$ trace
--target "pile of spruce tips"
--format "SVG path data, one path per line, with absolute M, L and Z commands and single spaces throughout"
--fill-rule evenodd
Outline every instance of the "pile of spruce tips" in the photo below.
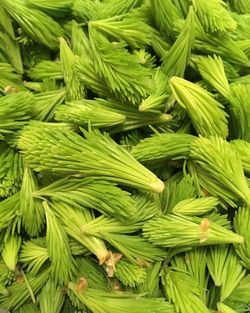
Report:
M 0 312 L 27 313 L 245 313 L 250 311 L 250 0 L 0 0 Z

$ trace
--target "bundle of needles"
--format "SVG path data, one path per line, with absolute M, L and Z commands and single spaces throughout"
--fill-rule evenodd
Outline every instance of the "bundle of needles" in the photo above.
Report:
M 0 313 L 21 313 L 250 313 L 250 8 L 250 0 L 0 0 Z

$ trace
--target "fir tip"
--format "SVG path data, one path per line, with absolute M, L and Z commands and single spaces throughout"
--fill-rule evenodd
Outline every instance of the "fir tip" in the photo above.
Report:
M 157 193 L 162 193 L 165 188 L 165 187 L 164 183 L 160 180 L 157 181 L 151 185 L 152 189 L 153 190 Z
M 140 104 L 138 108 L 140 112 L 143 112 L 147 109 L 145 105 L 144 106 L 145 101 L 141 101 L 143 102 Z
M 160 120 L 164 122 L 167 121 L 172 121 L 173 120 L 173 116 L 172 115 L 163 113 L 162 115 L 161 113 Z

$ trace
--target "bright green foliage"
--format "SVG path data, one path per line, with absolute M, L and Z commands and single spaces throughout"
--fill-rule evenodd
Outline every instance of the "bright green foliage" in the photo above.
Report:
M 236 289 L 235 289 L 229 297 L 229 298 L 225 300 L 225 303 L 231 307 L 233 309 L 238 312 L 242 312 L 244 313 L 246 308 L 248 305 L 250 301 L 250 275 L 246 275 L 240 282 Z
M 229 37 L 223 37 L 219 38 L 209 35 L 205 35 L 205 37 L 204 34 L 197 38 L 197 40 L 195 46 L 198 50 L 204 53 L 209 54 L 216 54 L 220 56 L 224 59 L 226 59 L 231 63 L 235 64 L 237 70 L 237 66 L 248 66 L 248 58 L 246 54 L 238 44 Z
M 143 4 L 143 1 L 139 0 L 105 0 L 105 5 L 109 6 L 109 12 L 110 16 L 113 16 L 127 13 L 131 11 L 141 5 L 142 2 Z
M 219 203 L 218 199 L 214 197 L 203 197 L 205 198 L 200 198 L 196 199 L 192 198 L 190 199 L 186 199 L 179 202 L 173 207 L 172 212 L 172 213 L 179 214 L 194 216 L 198 216 L 203 215 L 212 210 L 214 210 Z
M 13 235 L 8 238 L 4 244 L 2 252 L 2 257 L 5 263 L 11 271 L 14 271 L 16 267 L 18 258 L 18 254 L 21 244 L 21 237 L 17 235 Z
M 80 26 L 82 25 L 74 21 L 72 21 L 71 34 L 71 43 L 73 54 L 80 57 L 83 56 L 91 55 L 91 50 L 88 36 L 87 36 L 87 31 Z M 86 56 L 86 61 L 88 61 L 88 59 Z
M 129 193 L 122 190 L 112 183 L 104 181 L 96 181 L 90 178 L 82 179 L 84 178 L 78 178 L 68 177 L 57 181 L 33 193 L 33 197 L 38 198 L 48 198 L 56 200 L 59 200 L 79 208 L 84 207 L 97 210 L 106 215 L 113 215 L 120 218 L 129 217 L 136 213 L 136 204 L 130 197 Z
M 47 312 L 56 313 L 60 313 L 62 307 L 64 302 L 64 296 L 63 291 L 61 287 L 57 286 L 55 282 L 51 280 L 48 280 L 45 286 L 43 287 L 39 296 L 39 300 L 40 308 L 41 313 L 49 313 Z
M 193 8 L 191 7 L 188 15 L 182 30 L 178 36 L 175 42 L 170 49 L 166 54 L 163 59 L 162 71 L 164 72 L 169 79 L 173 76 L 183 77 L 186 67 L 189 63 L 191 55 L 191 51 L 194 45 L 195 27 L 194 15 Z
M 160 58 L 164 57 L 167 51 L 169 50 L 170 46 L 164 39 L 162 35 L 157 31 L 154 28 L 153 31 L 153 35 L 151 39 L 151 45 L 154 51 L 159 58 Z
M 151 54 L 153 53 L 149 53 L 145 48 L 142 48 L 138 50 L 134 50 L 134 54 L 138 57 L 139 63 L 146 67 L 153 69 L 156 67 L 156 57 Z M 152 29 L 151 30 L 152 32 Z
M 225 72 L 228 79 L 230 81 L 237 79 L 241 79 L 240 76 L 239 72 L 239 68 L 235 67 L 230 63 L 229 62 L 224 60 L 223 63 Z
M 95 100 L 78 100 L 80 101 L 75 101 L 64 104 L 66 105 L 61 105 L 55 114 L 55 120 L 63 122 L 71 122 L 79 125 L 85 127 L 89 125 L 89 124 L 93 127 L 97 127 L 99 128 L 104 127 L 108 127 L 123 123 L 126 119 L 126 116 L 119 113 L 113 112 L 97 104 Z
M 53 2 L 49 2 L 45 0 L 28 0 L 27 3 L 28 6 L 32 8 L 40 10 L 46 13 L 47 14 L 57 18 L 60 16 L 63 16 L 70 13 L 73 2 L 72 0 L 54 0 Z
M 81 58 L 77 58 L 75 66 L 76 68 L 77 74 L 82 84 L 92 91 L 100 96 L 105 98 L 109 98 L 112 93 L 109 89 L 105 79 L 103 80 L 97 70 L 95 65 L 93 61 L 93 52 L 91 48 L 91 44 L 89 39 L 86 33 L 81 29 L 79 24 L 73 23 L 72 26 L 72 46 L 73 52 Z
M 81 22 L 87 22 L 104 18 L 109 17 L 109 7 L 105 5 L 102 1 L 98 0 L 94 1 L 88 0 L 75 0 L 73 4 L 73 15 Z
M 248 204 L 250 201 L 250 191 L 244 175 L 242 164 L 238 154 L 230 145 L 231 144 L 218 137 L 204 138 L 200 137 L 191 143 L 190 156 L 195 162 L 195 166 L 198 179 L 201 185 L 209 194 L 214 195 L 232 205 L 240 199 Z
M 1 76 L 0 79 L 0 92 L 3 93 L 4 93 L 5 89 L 10 86 L 11 87 L 18 90 L 20 89 L 22 90 L 24 89 L 22 80 L 21 79 L 20 75 L 16 74 L 14 69 L 10 64 L 6 63 L 0 63 Z
M 38 238 L 23 242 L 20 253 L 19 260 L 22 263 L 26 266 L 27 266 L 27 271 L 34 275 L 36 275 L 40 270 L 45 263 L 49 258 L 47 249 L 46 244 L 45 238 L 39 238 L 38 236 Z
M 40 232 L 43 227 L 44 219 L 44 210 L 42 206 L 42 203 L 40 199 L 35 199 L 32 194 L 39 188 L 34 172 L 27 166 L 25 166 L 24 171 L 21 189 L 19 197 L 20 199 L 20 212 L 22 216 L 22 224 L 27 233 L 32 236 L 36 235 Z
M 40 313 L 39 309 L 38 309 L 37 305 L 36 305 L 32 303 L 27 303 L 29 304 L 25 304 L 19 308 L 16 312 L 19 313 Z
M 146 240 L 138 235 L 127 235 L 140 229 L 140 224 L 136 225 L 125 224 L 114 219 L 112 219 L 101 216 L 101 217 L 94 219 L 94 220 L 80 226 L 81 231 L 85 236 L 90 235 L 103 239 L 111 245 L 126 257 L 130 262 L 138 264 L 139 261 L 143 263 L 146 261 L 151 262 L 161 260 L 165 256 L 165 251 L 157 247 L 156 247 Z
M 244 241 L 243 245 L 236 245 L 235 248 L 236 252 L 241 259 L 243 261 L 241 261 L 245 268 L 249 269 L 250 267 L 250 248 L 249 250 L 250 244 L 249 230 L 250 224 L 250 215 L 249 208 L 247 207 L 242 207 L 244 208 L 239 208 L 239 209 L 234 219 L 234 228 L 235 232 L 244 237 Z
M 191 312 L 196 313 L 208 313 L 210 312 L 200 298 L 200 291 L 198 285 L 194 279 L 189 273 L 184 271 L 177 268 L 163 268 L 161 278 L 165 294 L 167 298 L 170 302 L 174 304 L 175 309 L 177 313 L 181 312 L 182 313 L 187 313 Z
M 91 22 L 91 29 L 92 27 L 105 35 L 110 36 L 113 40 L 126 42 L 131 48 L 138 48 L 146 46 L 144 45 L 149 45 L 152 34 L 151 28 L 147 24 L 140 20 L 133 18 L 129 16 L 125 17 L 126 18 L 120 19 L 119 17 L 100 20 L 94 21 Z
M 120 140 L 119 143 L 127 150 L 131 152 L 132 148 L 137 144 L 139 143 L 141 139 L 143 139 L 142 133 L 141 135 L 138 130 L 135 130 L 121 134 Z
M 22 74 L 23 72 L 23 67 L 20 48 L 17 41 L 11 19 L 9 15 L 3 7 L 1 4 L 0 9 L 0 31 L 1 29 L 0 42 L 1 42 L 0 49 L 2 52 L 13 66 L 16 70 L 18 73 Z M 6 52 L 6 47 L 8 47 L 7 51 Z
M 76 268 L 77 272 L 75 277 L 74 282 L 78 284 L 79 280 L 86 284 L 89 288 L 97 288 L 100 290 L 109 290 L 111 287 L 111 283 L 108 279 L 108 277 L 103 268 L 98 265 L 98 263 L 93 260 L 89 258 L 77 258 L 76 261 Z M 75 307 L 79 310 L 83 310 L 85 312 L 86 308 L 85 306 L 80 300 L 74 293 L 71 289 L 68 288 L 67 293 L 68 296 L 70 300 L 74 307 Z
M 87 308 L 86 307 L 74 293 L 68 288 L 67 292 L 68 298 L 69 299 L 72 306 L 70 311 L 69 310 L 69 309 L 65 312 L 70 312 L 72 312 L 71 311 L 78 313 L 78 312 L 82 312 L 86 313 L 87 312 Z M 75 282 L 75 283 L 79 281 L 79 279 Z M 73 309 L 74 307 L 75 311 L 73 311 Z
M 61 67 L 63 75 L 64 80 L 67 88 L 67 99 L 71 101 L 72 100 L 79 100 L 83 98 L 85 94 L 85 92 L 83 87 L 77 75 L 75 67 L 76 59 L 75 55 L 74 54 L 68 45 L 66 41 L 62 38 L 60 38 L 60 55 Z
M 107 84 L 106 80 L 102 79 L 100 74 L 99 74 L 95 68 L 95 67 L 94 63 L 92 59 L 88 59 L 87 56 L 89 55 L 93 56 L 91 51 L 87 53 L 86 52 L 79 58 L 77 59 L 76 64 L 76 68 L 77 74 L 81 82 L 85 86 L 90 90 L 99 96 L 105 98 L 114 97 L 111 90 L 110 89 Z
M 164 37 L 165 37 L 169 40 L 173 40 L 173 34 L 172 29 L 173 31 L 174 22 L 180 18 L 179 13 L 177 9 L 171 0 L 151 0 L 151 6 L 153 13 L 154 19 L 157 27 L 160 31 Z
M 76 271 L 76 278 L 79 279 L 80 277 L 84 277 L 87 281 L 89 287 L 92 288 L 96 288 L 104 290 L 108 290 L 111 287 L 107 275 L 102 267 L 100 267 L 98 263 L 90 258 L 84 257 L 86 258 L 80 257 L 82 258 L 77 258 L 75 263 Z
M 144 222 L 149 219 L 156 215 L 160 212 L 160 209 L 154 196 L 148 193 L 139 193 L 132 196 L 133 200 L 135 201 L 137 210 L 133 216 L 131 216 L 131 220 L 138 222 Z
M 248 40 L 249 38 L 250 33 L 248 25 L 249 23 L 250 15 L 248 14 L 240 14 L 231 12 L 232 16 L 237 23 L 237 27 L 235 31 L 234 32 L 235 37 L 236 35 L 237 40 Z M 250 10 L 250 5 L 249 8 Z
M 250 131 L 249 133 L 250 125 L 250 93 L 249 88 L 250 84 L 244 84 L 238 83 L 231 86 L 230 91 L 231 93 L 229 110 L 230 114 L 230 123 L 231 137 L 234 139 L 241 139 L 245 140 L 249 142 L 250 140 Z
M 173 207 L 183 200 L 184 200 L 197 197 L 197 191 L 195 187 L 193 179 L 188 175 L 183 176 L 185 177 L 181 177 L 178 175 L 174 176 L 172 176 L 165 184 L 165 188 L 163 192 L 160 196 L 160 203 L 161 209 L 164 214 L 173 212 L 172 211 Z
M 247 0 L 4 0 L 0 1 L 0 293 L 0 312 L 7 313 L 247 313 L 250 309 L 250 210 L 250 119 L 249 114 L 250 58 L 250 7 Z
M 163 183 L 152 173 L 137 162 L 130 153 L 115 143 L 111 138 L 96 131 L 84 132 L 85 139 L 81 138 L 78 134 L 62 129 L 60 133 L 50 127 L 38 128 L 34 124 L 25 129 L 19 141 L 19 146 L 22 150 L 27 161 L 31 167 L 38 171 L 49 170 L 56 173 L 73 174 L 79 174 L 85 176 L 97 176 L 138 188 L 158 192 L 162 192 L 164 188 Z M 55 148 L 58 153 L 54 154 Z
M 250 5 L 247 1 L 241 0 L 229 0 L 230 5 L 232 8 L 234 10 L 240 14 L 250 13 Z
M 116 265 L 115 268 L 115 275 L 124 286 L 127 286 L 134 287 L 141 284 L 145 281 L 146 277 L 146 270 L 142 266 L 136 265 L 122 258 Z
M 33 108 L 33 113 L 35 117 L 35 119 L 42 121 L 49 121 L 53 119 L 54 115 L 58 108 L 59 107 L 60 108 L 66 97 L 66 93 L 64 89 L 60 89 L 60 90 L 49 91 L 40 93 L 36 95 L 35 96 L 35 104 Z
M 88 255 L 88 251 L 84 246 L 80 244 L 81 243 L 77 241 L 72 238 L 69 238 L 70 249 L 73 256 L 78 255 L 76 256 L 80 255 Z
M 195 137 L 191 135 L 187 134 L 167 133 L 162 134 L 157 134 L 149 138 L 144 139 L 137 145 L 132 149 L 132 153 L 135 158 L 139 161 L 144 163 L 157 161 L 157 162 L 165 160 L 174 159 L 187 158 L 189 153 L 190 145 L 195 139 Z
M 169 215 L 154 218 L 150 221 L 145 223 L 143 227 L 143 236 L 153 243 L 159 246 L 166 247 L 193 246 L 217 244 L 228 243 L 238 243 L 242 244 L 244 241 L 243 237 L 236 234 L 224 228 L 207 218 L 189 217 L 180 215 L 168 214 Z
M 237 40 L 237 43 L 239 47 L 243 50 L 245 54 L 249 57 L 250 53 L 250 39 L 244 39 L 242 40 Z
M 46 46 L 51 49 L 55 49 L 58 48 L 58 37 L 62 36 L 63 30 L 60 25 L 47 15 L 42 12 L 38 10 L 27 7 L 22 1 L 18 0 L 14 3 L 9 0 L 3 0 L 3 7 L 8 11 L 12 18 L 16 20 L 24 31 L 26 33 L 37 42 L 42 44 Z
M 223 246 L 217 245 L 219 246 L 210 247 L 207 259 L 207 263 L 209 272 L 213 279 L 216 286 L 221 286 L 220 293 L 220 300 L 223 301 L 230 296 L 230 295 L 244 277 L 245 275 L 245 271 L 240 263 L 238 258 L 234 251 L 227 246 Z
M 15 39 L 14 28 L 13 30 L 12 22 L 10 18 L 10 17 L 7 12 L 3 7 L 1 4 L 0 9 L 0 28 L 2 28 L 8 34 L 10 38 Z
M 34 102 L 34 98 L 32 94 L 28 92 L 20 92 L 18 93 L 10 94 L 0 98 L 0 139 L 4 139 L 4 135 L 9 134 L 21 128 L 26 125 L 29 119 L 31 118 L 32 106 Z
M 187 269 L 190 273 L 197 283 L 200 289 L 200 297 L 206 304 L 206 299 L 207 293 L 206 295 L 208 284 L 208 277 L 206 269 L 207 263 L 206 265 L 207 257 L 207 249 L 203 247 L 198 247 L 186 252 L 184 258 L 185 256 L 185 260 Z
M 18 193 L 14 195 L 1 201 L 0 204 L 0 227 L 3 228 L 8 227 L 13 221 L 17 215 L 19 206 L 19 193 Z
M 0 298 L 1 306 L 2 306 L 7 309 L 12 310 L 13 308 L 17 309 L 23 305 L 28 300 L 33 296 L 33 298 L 45 284 L 49 277 L 49 272 L 48 270 L 44 270 L 43 272 L 35 276 L 28 274 L 27 273 L 26 281 L 24 277 L 20 277 L 20 281 L 14 282 L 8 289 L 10 293 L 6 296 L 0 294 Z M 32 290 L 32 295 L 31 294 L 30 290 L 31 292 Z
M 72 276 L 74 269 L 74 262 L 70 252 L 70 248 L 66 232 L 62 225 L 53 212 L 49 207 L 48 203 L 43 202 L 43 204 L 45 211 L 47 225 L 46 234 L 46 240 L 49 258 L 51 262 L 51 270 L 54 280 L 60 284 L 68 282 Z
M 118 101 L 107 101 L 103 99 L 95 99 L 95 106 L 99 106 L 111 111 L 110 116 L 113 112 L 124 115 L 126 119 L 123 123 L 114 127 L 110 128 L 110 133 L 112 134 L 140 128 L 144 126 L 153 125 L 162 125 L 170 123 L 172 119 L 172 115 L 159 112 L 142 112 L 138 111 L 138 109 L 133 106 L 126 106 L 122 103 Z M 159 96 L 152 94 L 152 98 Z M 144 100 L 147 101 L 151 96 Z
M 146 269 L 146 276 L 145 281 L 141 284 L 137 286 L 137 291 L 140 293 L 147 292 L 147 297 L 152 298 L 161 296 L 160 283 L 160 272 L 162 263 L 160 262 L 156 262 L 153 264 L 149 264 Z
M 192 249 L 190 248 L 182 251 L 175 249 L 176 253 L 174 256 L 174 248 L 173 251 L 173 256 L 170 261 L 173 268 L 185 272 L 191 276 L 195 283 L 199 288 L 199 298 L 205 303 L 206 303 L 208 279 L 209 279 L 207 272 L 207 247 L 197 247 Z
M 76 308 L 76 305 L 74 305 L 73 301 L 68 298 L 65 301 L 61 312 L 63 313 L 67 313 L 71 312 L 76 313 L 87 313 L 86 309 L 82 304 L 82 309 Z M 79 304 L 79 301 L 78 302 Z
M 19 46 L 15 36 L 10 17 L 7 15 L 5 10 L 0 6 L 0 49 L 1 53 L 5 56 L 8 61 L 15 69 L 18 73 L 22 74 L 23 72 L 23 67 L 20 50 L 20 46 Z M 8 47 L 7 51 L 6 52 L 6 47 Z M 3 27 L 3 32 L 2 30 Z
M 226 4 L 221 0 L 211 0 L 208 2 L 205 0 L 192 0 L 194 8 L 201 23 L 206 31 L 212 33 L 219 33 L 223 35 L 229 31 L 233 31 L 237 25 L 226 8 Z
M 243 170 L 244 168 L 245 173 L 250 174 L 250 142 L 246 142 L 248 141 L 237 139 L 239 140 L 234 140 L 230 142 L 236 150 L 237 151 L 242 162 Z
M 217 304 L 218 310 L 222 313 L 237 313 L 237 312 L 229 307 L 223 303 L 219 303 Z
M 201 75 L 205 81 L 206 81 L 213 87 L 222 95 L 227 99 L 229 98 L 230 93 L 230 89 L 227 77 L 226 76 L 223 62 L 221 58 L 214 55 L 213 57 L 209 56 L 208 57 L 204 57 L 200 56 L 193 59 Z
M 111 92 L 115 93 L 116 95 L 125 100 L 128 100 L 134 104 L 140 103 L 141 99 L 147 97 L 152 91 L 153 86 L 149 69 L 144 67 L 137 61 L 136 56 L 129 53 L 125 48 L 124 43 L 120 42 L 110 42 L 93 26 L 91 21 L 89 28 L 90 43 L 94 57 L 96 61 L 95 67 L 100 77 L 105 78 L 107 84 Z
M 33 68 L 31 70 L 29 73 L 29 75 L 32 79 L 37 80 L 42 80 L 46 78 L 55 79 L 63 79 L 63 75 L 60 62 L 58 61 L 55 62 L 51 61 L 42 61 L 39 63 Z
M 159 312 L 174 313 L 172 306 L 170 305 L 162 299 L 158 298 L 144 298 L 136 293 L 136 295 L 128 293 L 118 292 L 119 293 L 112 292 L 108 292 L 96 289 L 87 288 L 85 291 L 86 285 L 82 285 L 80 281 L 79 285 L 70 282 L 68 286 L 80 300 L 84 304 L 94 313 L 117 313 L 117 311 L 124 313 L 128 313 L 136 309 L 135 313 L 144 313 L 146 308 L 149 313 L 161 313 Z
M 187 110 L 189 115 L 196 130 L 199 135 L 206 136 L 210 136 L 217 135 L 226 138 L 228 135 L 227 114 L 223 110 L 223 106 L 207 91 L 201 87 L 184 79 L 176 77 L 172 77 L 170 81 L 170 85 L 173 92 L 175 98 L 180 105 Z
M 234 66 L 247 66 L 249 63 L 248 57 L 244 52 L 234 40 L 228 36 L 215 36 L 212 34 L 208 34 L 203 28 L 201 24 L 196 17 L 196 26 L 195 45 L 195 49 L 202 53 L 209 54 L 211 55 L 215 54 L 222 57 L 222 59 L 234 64 Z
M 240 83 L 245 84 L 246 84 L 250 83 L 250 76 L 249 74 L 245 74 L 247 75 L 244 75 L 240 77 L 239 76 L 236 80 L 235 78 L 231 84 L 231 86 L 237 85 L 238 84 L 242 84 Z
M 85 219 L 85 223 L 83 222 L 80 228 L 81 231 L 86 234 L 89 233 L 97 236 L 100 237 L 104 234 L 108 233 L 113 234 L 119 233 L 122 234 L 127 233 L 127 234 L 135 232 L 139 230 L 140 228 L 140 223 L 124 223 L 124 221 L 120 221 L 114 218 L 102 216 L 99 216 L 95 218 L 91 215 L 91 219 L 87 216 Z M 89 211 L 87 211 L 83 213 L 87 214 L 85 215 L 92 213 Z
M 0 197 L 7 197 L 11 196 L 20 190 L 22 180 L 23 170 L 23 161 L 21 155 L 16 151 L 12 148 L 7 145 L 3 142 L 0 142 L 0 193 Z
M 155 90 L 150 96 L 143 100 L 139 107 L 140 112 L 150 111 L 151 112 L 158 112 L 162 110 L 166 107 L 167 101 L 169 97 L 169 92 L 167 82 L 167 77 L 159 67 L 156 71 L 154 79 L 155 83 Z
M 0 292 L 3 294 L 7 291 L 3 288 L 6 287 L 12 283 L 14 276 L 14 274 L 8 267 L 5 263 L 4 260 L 1 259 L 0 262 Z
M 190 5 L 190 3 L 185 0 L 174 0 L 173 2 L 176 7 L 177 7 L 179 12 L 184 16 L 186 16 L 188 14 L 188 10 Z
M 206 214 L 206 217 L 210 219 L 211 221 L 215 222 L 219 225 L 226 228 L 226 229 L 231 230 L 232 228 L 230 221 L 229 222 L 228 218 L 226 214 L 220 214 L 216 212 L 212 212 L 208 214 Z
M 94 254 L 95 254 L 98 259 L 100 264 L 104 263 L 108 258 L 110 254 L 106 247 L 104 242 L 100 239 L 91 234 L 82 233 L 84 232 L 81 229 L 86 223 L 92 220 L 92 216 L 90 211 L 82 209 L 80 210 L 62 202 L 54 202 L 51 206 L 53 210 L 57 216 L 64 227 L 67 234 L 85 247 Z

